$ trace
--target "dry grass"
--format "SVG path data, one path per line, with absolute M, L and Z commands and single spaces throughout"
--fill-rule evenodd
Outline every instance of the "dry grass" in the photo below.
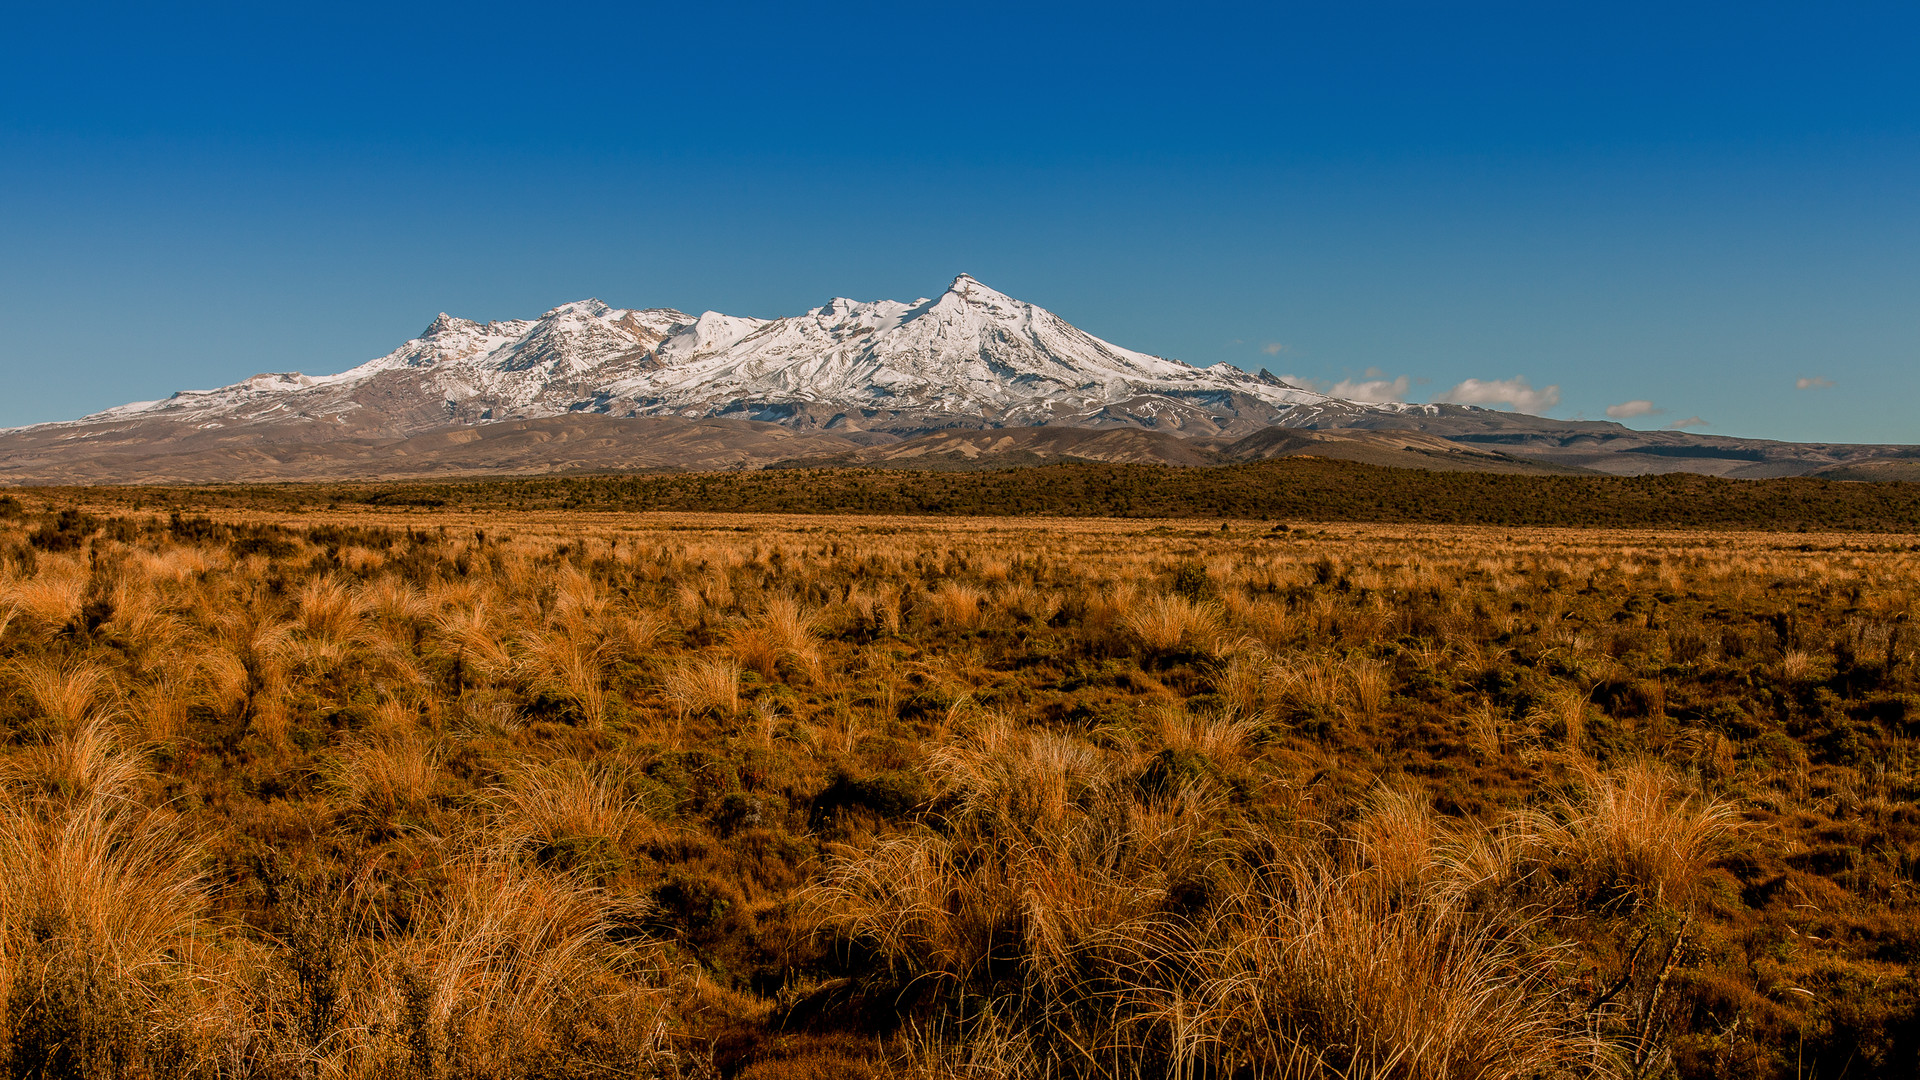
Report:
M 1267 677 L 1273 697 L 1292 706 L 1297 711 L 1318 714 L 1331 714 L 1337 711 L 1346 711 L 1352 684 L 1346 677 L 1344 665 L 1335 658 L 1307 656 L 1280 663 L 1269 670 Z
M 348 587 L 328 577 L 315 577 L 303 587 L 297 599 L 298 616 L 301 632 L 310 640 L 337 647 L 349 645 L 361 629 L 363 617 L 355 597 Z
M 112 601 L 113 615 L 108 624 L 110 632 L 126 642 L 130 653 L 142 669 L 157 668 L 163 672 L 170 668 L 175 658 L 173 652 L 190 637 L 190 626 L 176 614 L 166 609 L 164 598 L 155 590 L 142 588 L 123 582 L 115 591 Z
M 1376 876 L 1379 885 L 1388 892 L 1415 887 L 1425 883 L 1442 864 L 1443 855 L 1452 838 L 1448 826 L 1436 817 L 1426 793 L 1399 787 L 1382 787 L 1374 792 L 1366 808 L 1351 828 L 1351 858 L 1356 868 Z
M 956 803 L 957 813 L 966 819 L 991 821 L 997 829 L 1042 829 L 1062 823 L 1077 800 L 1106 780 L 1099 753 L 1080 740 L 1022 727 L 1003 714 L 996 713 L 977 718 L 967 736 L 933 753 L 930 764 L 939 791 Z
M 1592 1066 L 1597 1048 L 1577 1023 L 1573 1003 L 1554 994 L 1552 961 L 1529 946 L 1524 924 L 1480 918 L 1430 893 L 1411 899 L 1364 876 L 1343 875 L 1308 855 L 1248 876 L 1222 904 L 1226 917 L 1212 935 L 1187 945 L 1207 973 L 1193 998 L 1150 993 L 1148 1015 L 1202 1067 L 1247 1063 L 1256 1075 L 1515 1078 L 1582 1073 Z
M 1659 1072 L 1777 1080 L 1804 1038 L 1808 1073 L 1872 1072 L 1846 1056 L 1897 1029 L 1906 983 L 1881 951 L 1910 930 L 1911 822 L 1920 784 L 1913 638 L 1920 560 L 1902 541 L 1300 526 L 1221 533 L 1214 523 L 725 519 L 642 515 L 473 516 L 346 509 L 286 518 L 279 533 L 150 516 L 101 528 L 78 551 L 35 551 L 20 520 L 0 519 L 0 828 L 7 1015 L 37 1053 L 78 1053 L 53 1074 L 336 1078 L 728 1075 L 1565 1077 Z
M 1115 782 L 1118 760 L 1056 737 L 1021 732 L 992 718 L 935 758 L 935 771 L 957 806 L 951 834 L 899 837 L 835 865 L 807 899 L 820 925 L 887 957 L 901 980 L 981 1003 L 960 1033 L 913 1044 L 907 1066 L 934 1075 L 1016 1059 L 1035 1075 L 1210 1075 L 1227 1068 L 1265 1076 L 1314 1075 L 1523 1077 L 1584 1066 L 1595 1050 L 1566 999 L 1554 991 L 1554 966 L 1531 945 L 1532 922 L 1472 913 L 1451 899 L 1464 891 L 1428 884 L 1452 873 L 1439 854 L 1445 834 L 1420 796 L 1383 789 L 1349 842 L 1361 868 L 1350 872 L 1312 846 L 1288 845 L 1283 861 L 1227 872 L 1234 846 L 1191 826 L 1222 806 L 1191 790 L 1164 806 L 1129 802 Z M 1219 892 L 1204 923 L 1170 917 L 1167 907 L 1199 874 Z M 1240 738 L 1217 731 L 1199 743 L 1224 756 L 1240 747 Z
M 80 661 L 51 661 L 43 660 L 17 661 L 12 667 L 12 676 L 31 703 L 33 714 L 30 722 L 36 730 L 48 736 L 77 730 L 95 720 L 111 715 L 115 688 L 112 673 L 107 669 Z
M 1607 773 L 1585 764 L 1580 771 L 1581 794 L 1560 804 L 1555 815 L 1543 821 L 1540 828 L 1546 847 L 1575 868 L 1588 888 L 1603 893 L 1621 892 L 1651 904 L 1682 904 L 1690 900 L 1707 861 L 1735 827 L 1736 811 L 1730 803 L 1693 794 L 1669 768 L 1653 760 L 1639 760 Z
M 129 724 L 142 742 L 149 744 L 167 744 L 183 736 L 188 727 L 194 702 L 190 677 L 175 666 L 169 666 L 137 689 L 128 707 Z
M 1000 587 L 993 597 L 992 607 L 1001 622 L 1011 624 L 1016 623 L 1047 624 L 1057 615 L 1061 607 L 1061 597 L 1055 592 L 1017 584 L 1005 584 Z
M 696 656 L 679 661 L 662 676 L 662 692 L 667 701 L 671 702 L 681 718 L 715 712 L 730 716 L 740 709 L 741 667 L 732 658 L 713 656 Z
M 40 633 L 51 633 L 63 627 L 78 615 L 85 599 L 89 576 L 84 567 L 76 561 L 42 558 L 37 572 L 27 579 L 4 582 L 0 596 L 11 619 L 17 619 Z
M 657 612 L 650 610 L 639 610 L 624 613 L 615 619 L 608 640 L 617 656 L 630 660 L 641 659 L 660 648 L 668 636 L 669 622 Z
M 947 625 L 963 629 L 973 628 L 980 624 L 987 595 L 984 590 L 956 581 L 947 581 L 928 594 L 925 603 L 933 618 Z
M 565 760 L 517 767 L 492 795 L 498 808 L 492 832 L 502 850 L 510 854 L 530 856 L 541 862 L 575 862 L 578 858 L 602 856 L 618 849 L 648 823 L 641 802 L 624 791 L 624 779 L 579 761 Z
M 727 635 L 729 649 L 741 665 L 769 680 L 785 677 L 807 680 L 820 677 L 822 659 L 816 630 L 820 616 L 808 610 L 792 597 L 777 596 L 769 599 L 761 616 L 750 623 L 731 628 Z
M 435 618 L 435 632 L 441 641 L 443 651 L 451 654 L 462 679 L 474 677 L 484 680 L 498 680 L 508 677 L 515 667 L 511 635 L 503 628 L 485 599 L 477 599 L 472 605 L 443 612 Z
M 1262 726 L 1261 716 L 1230 707 L 1221 712 L 1195 714 L 1172 708 L 1156 709 L 1154 729 L 1162 746 L 1178 753 L 1193 753 L 1218 761 L 1229 760 L 1243 756 Z
M 1820 671 L 1820 659 L 1809 651 L 1790 649 L 1783 653 L 1780 660 L 1779 668 L 1782 678 L 1792 682 L 1808 682 L 1813 680 Z
M 110 965 L 115 977 L 138 981 L 165 968 L 171 956 L 185 948 L 205 909 L 205 883 L 197 871 L 198 855 L 176 830 L 170 815 L 131 806 L 108 795 L 95 794 L 45 818 L 10 815 L 8 835 L 1 851 L 8 899 L 8 943 L 18 949 L 25 934 L 46 942 L 49 935 Z
M 371 736 L 348 745 L 328 759 L 326 770 L 327 785 L 336 800 L 349 811 L 376 825 L 389 826 L 409 816 L 417 816 L 429 809 L 442 764 L 441 753 L 424 735 L 401 731 Z
M 605 724 L 607 708 L 604 692 L 605 654 L 603 645 L 592 644 L 565 633 L 529 631 L 520 637 L 519 669 L 535 692 L 555 695 L 569 702 L 578 710 L 580 721 L 588 730 L 598 730 Z
M 1572 688 L 1558 688 L 1546 697 L 1539 714 L 1544 732 L 1564 750 L 1573 753 L 1580 752 L 1585 736 L 1589 705 L 1587 694 Z
M 1471 710 L 1463 717 L 1470 741 L 1481 756 L 1490 759 L 1503 758 L 1513 746 L 1516 734 L 1510 719 L 1492 704 L 1483 703 L 1478 707 Z
M 1356 657 L 1347 661 L 1345 675 L 1351 689 L 1353 712 L 1357 719 L 1371 721 L 1378 718 L 1391 691 L 1391 672 L 1387 665 L 1371 659 Z
M 146 772 L 138 757 L 122 750 L 120 738 L 111 723 L 97 719 L 63 731 L 44 741 L 24 747 L 0 763 L 0 777 L 23 797 L 70 802 L 102 801 L 109 803 L 130 801 L 146 783 Z
M 432 606 L 416 586 L 397 576 L 383 576 L 361 586 L 355 591 L 354 602 L 360 613 L 389 633 L 405 632 L 415 624 L 432 618 Z
M 1149 653 L 1164 654 L 1184 649 L 1207 651 L 1216 647 L 1221 636 L 1222 624 L 1217 607 L 1209 603 L 1191 600 L 1177 595 L 1162 595 L 1148 598 L 1122 617 L 1121 624 Z
M 474 857 L 451 867 L 446 887 L 418 914 L 411 932 L 401 944 L 397 977 L 386 991 L 383 1011 L 394 1028 L 407 1032 L 412 1068 L 434 1076 L 445 1063 L 471 1075 L 495 1074 L 556 1048 L 527 1043 L 528 1035 L 546 1030 L 551 1015 L 603 989 L 607 973 L 619 971 L 626 961 L 607 938 L 609 908 L 597 892 L 576 881 L 506 861 Z
M 183 968 L 204 925 L 208 892 L 197 850 L 181 835 L 173 814 L 144 807 L 131 799 L 144 782 L 137 760 L 120 755 L 98 722 L 9 762 L 3 777 L 7 790 L 0 808 L 0 991 L 9 1038 L 0 1051 L 17 1075 L 104 1075 L 103 1068 L 138 1070 L 147 1066 L 155 1035 L 174 1029 L 192 987 Z

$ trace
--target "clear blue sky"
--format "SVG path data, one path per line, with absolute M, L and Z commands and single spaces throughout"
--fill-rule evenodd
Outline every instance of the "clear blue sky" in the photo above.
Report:
M 444 310 L 473 318 L 527 317 L 571 298 L 777 317 L 841 296 L 913 299 L 964 271 L 1123 345 L 1204 364 L 1218 361 L 1427 400 L 1473 379 L 1560 388 L 1548 415 L 1601 417 L 1609 406 L 1651 402 L 1631 423 L 1769 438 L 1920 442 L 1920 10 L 1911 4 L 1541 4 L 1210 4 L 616 5 L 9 5 L 0 93 L 0 425 L 44 421 L 272 370 L 336 371 L 390 350 Z

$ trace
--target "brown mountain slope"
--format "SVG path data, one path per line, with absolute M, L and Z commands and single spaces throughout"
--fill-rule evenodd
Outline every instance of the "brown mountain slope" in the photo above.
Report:
M 296 480 L 527 475 L 671 468 L 709 470 L 759 466 L 791 457 L 841 453 L 858 447 L 856 442 L 824 432 L 804 432 L 774 424 L 719 419 L 615 418 L 594 414 L 570 415 L 439 429 L 400 439 L 361 436 L 347 438 L 299 437 L 301 432 L 262 427 L 242 432 L 200 431 L 181 424 L 159 429 L 149 420 L 124 436 L 70 428 L 31 429 L 0 435 L 0 482 L 48 484 L 191 483 Z
M 1914 478 L 1920 466 L 1912 448 L 1814 445 L 1713 438 L 1684 442 L 1607 425 L 1549 428 L 1556 422 L 1490 413 L 1513 430 L 1495 434 L 1409 429 L 1266 427 L 1240 437 L 1224 433 L 1195 436 L 1145 428 L 1057 426 L 947 429 L 905 438 L 869 431 L 811 428 L 742 419 L 610 416 L 585 411 L 535 419 L 447 425 L 411 435 L 395 435 L 371 407 L 352 424 L 308 416 L 261 416 L 235 426 L 150 418 L 0 431 L 0 484 L 198 483 L 564 474 L 662 469 L 713 470 L 772 466 L 949 469 L 999 468 L 1067 461 L 1203 466 L 1311 456 L 1400 468 L 1497 473 L 1614 473 L 1696 472 L 1742 478 L 1815 474 L 1832 479 L 1885 480 Z
M 942 431 L 825 457 L 799 459 L 782 464 L 811 467 L 993 468 L 1061 461 L 1097 461 L 1134 464 L 1209 465 L 1223 463 L 1210 442 L 1186 439 L 1172 433 L 1131 428 L 1024 427 L 995 429 Z
M 1838 465 L 1818 470 L 1810 475 L 1822 479 L 1844 481 L 1920 481 L 1920 458 L 1906 456 L 1869 460 L 1851 464 Z
M 1218 453 L 1229 462 L 1246 462 L 1294 456 L 1316 456 L 1386 466 L 1436 470 L 1508 473 L 1586 473 L 1588 469 L 1547 461 L 1522 458 L 1479 448 L 1416 431 L 1347 429 L 1308 430 L 1269 428 L 1221 447 Z
M 1089 461 L 1190 466 L 1232 464 L 1295 456 L 1314 456 L 1386 466 L 1437 470 L 1515 473 L 1578 473 L 1586 470 L 1507 456 L 1413 431 L 1264 429 L 1242 438 L 1184 438 L 1166 432 L 1119 428 L 1032 427 L 971 431 L 944 431 L 825 457 L 796 459 L 781 464 L 791 467 L 900 467 L 922 469 L 996 468 L 1063 461 Z

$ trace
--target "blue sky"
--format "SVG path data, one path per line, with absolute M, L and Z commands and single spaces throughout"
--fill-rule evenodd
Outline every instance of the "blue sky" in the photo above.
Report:
M 1502 400 L 1561 418 L 1626 413 L 1626 423 L 1769 438 L 1920 442 L 1920 10 L 1909 4 L 832 5 L 477 5 L 13 6 L 0 88 L 0 425 L 34 423 L 273 370 L 336 371 L 388 351 L 444 310 L 473 318 L 527 317 L 572 298 L 777 317 L 841 296 L 908 299 L 936 292 L 962 270 L 1120 344 L 1204 364 L 1225 361 L 1359 393 Z

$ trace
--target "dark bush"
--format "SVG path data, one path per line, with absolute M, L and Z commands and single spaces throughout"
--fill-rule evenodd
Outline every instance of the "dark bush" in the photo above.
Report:
M 237 528 L 228 546 L 235 556 L 263 555 L 269 558 L 284 557 L 298 551 L 298 546 L 281 527 L 269 525 L 248 525 Z
M 228 535 L 229 529 L 204 516 L 186 517 L 175 511 L 170 517 L 168 532 L 175 541 L 185 543 L 208 543 L 221 541 Z
M 29 534 L 29 543 L 34 547 L 47 552 L 62 552 L 80 548 L 90 536 L 99 531 L 101 524 L 98 519 L 81 511 L 69 508 L 62 510 L 49 522 L 42 524 Z
M 884 819 L 901 819 L 927 802 L 929 793 L 924 779 L 916 773 L 903 770 L 877 773 L 863 777 L 856 777 L 844 771 L 838 772 L 829 784 L 813 801 L 810 819 L 816 826 L 843 811 L 850 809 L 864 809 Z
M 1196 602 L 1213 599 L 1216 593 L 1205 564 L 1195 561 L 1191 561 L 1182 564 L 1174 571 L 1170 591 L 1188 600 Z

